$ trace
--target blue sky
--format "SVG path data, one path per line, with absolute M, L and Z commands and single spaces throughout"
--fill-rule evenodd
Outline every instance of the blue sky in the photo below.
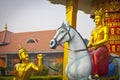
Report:
M 66 11 L 65 6 L 61 5 L 59 5 L 51 4 L 49 1 L 45 0 L 0 0 L 0 30 L 1 32 L 4 28 L 4 24 L 7 24 L 8 26 L 8 30 L 16 33 L 21 32 L 38 31 L 47 30 L 51 30 L 56 29 L 61 25 L 64 20 L 65 22 L 66 13 L 65 15 Z M 78 11 L 77 18 L 77 29 L 80 34 L 85 38 L 89 39 L 92 28 L 93 30 L 94 24 L 93 19 L 90 19 L 90 15 L 85 13 L 81 11 Z

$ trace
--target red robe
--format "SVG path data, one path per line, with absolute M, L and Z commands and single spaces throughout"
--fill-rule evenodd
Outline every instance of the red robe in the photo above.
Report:
M 91 57 L 92 65 L 92 75 L 99 74 L 99 76 L 106 75 L 108 72 L 109 59 L 109 55 L 108 50 L 106 46 L 101 46 L 97 48 L 98 49 L 89 48 L 89 52 Z

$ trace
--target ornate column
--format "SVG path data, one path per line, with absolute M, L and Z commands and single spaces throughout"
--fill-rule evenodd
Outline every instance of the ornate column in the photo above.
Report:
M 110 53 L 112 53 L 116 54 L 120 56 L 120 0 L 92 0 L 92 4 L 91 2 L 94 12 L 96 10 L 100 10 L 98 9 L 102 8 L 105 14 L 105 22 L 104 22 L 106 26 L 110 27 L 109 28 L 109 37 L 108 44 L 107 45 Z
M 73 28 L 76 29 L 76 22 L 77 18 L 76 20 L 77 16 L 77 10 L 78 4 L 78 0 L 66 0 L 66 19 Z M 64 57 L 63 64 L 64 62 L 63 69 L 63 80 L 68 80 L 68 79 L 65 73 L 65 69 L 68 62 L 68 50 L 64 49 Z M 67 49 L 68 47 L 68 43 L 65 43 L 64 45 Z

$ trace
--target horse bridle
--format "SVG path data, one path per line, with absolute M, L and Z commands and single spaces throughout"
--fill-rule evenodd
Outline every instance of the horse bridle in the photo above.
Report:
M 56 44 L 61 44 L 59 43 L 66 35 L 68 34 L 70 41 L 72 39 L 69 31 L 70 31 L 70 27 L 68 31 L 67 28 L 65 28 L 67 31 L 64 35 L 59 41 L 59 42 L 57 40 L 55 39 L 59 36 L 55 36 L 57 37 L 53 39 L 58 43 Z M 57 29 L 58 30 L 63 27 L 63 26 Z
M 87 49 L 88 48 L 84 49 L 72 50 L 72 49 L 64 47 L 62 44 L 59 44 L 60 46 L 68 50 L 76 52 L 83 51 L 89 50 Z M 69 26 L 69 30 L 66 28 L 65 28 L 67 31 L 65 35 L 61 38 L 61 40 L 68 34 L 70 41 L 72 38 L 70 34 L 70 28 Z M 77 31 L 77 33 L 78 33 L 78 32 Z M 55 38 L 55 40 L 56 40 L 56 39 Z M 58 43 L 58 42 L 57 41 L 57 43 Z

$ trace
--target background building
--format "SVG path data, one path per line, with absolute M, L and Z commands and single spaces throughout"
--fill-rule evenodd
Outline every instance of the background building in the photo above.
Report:
M 54 50 L 49 48 L 49 43 L 52 38 L 54 35 L 56 31 L 54 30 L 40 31 L 30 32 L 14 33 L 10 31 L 7 30 L 7 25 L 5 25 L 5 29 L 4 30 L 0 32 L 0 67 L 2 67 L 6 68 L 6 74 L 11 75 L 13 74 L 14 66 L 15 64 L 19 62 L 19 58 L 17 53 L 18 53 L 19 48 L 18 46 L 20 45 L 27 50 L 30 56 L 30 60 L 34 62 L 38 61 L 36 59 L 36 55 L 40 53 L 43 54 L 43 64 L 46 66 L 53 66 L 53 68 L 55 64 L 62 63 L 63 61 L 63 48 L 61 47 L 56 48 L 58 49 L 54 49 Z M 52 70 L 51 68 L 50 73 Z

